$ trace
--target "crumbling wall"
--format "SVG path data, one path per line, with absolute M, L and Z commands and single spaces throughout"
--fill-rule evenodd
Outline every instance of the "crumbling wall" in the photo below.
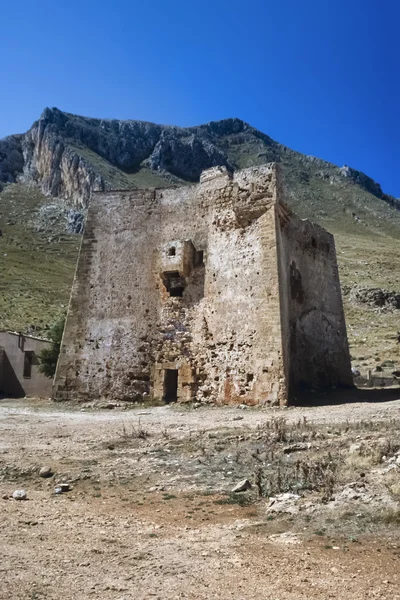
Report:
M 141 400 L 150 397 L 167 400 L 166 387 L 175 386 L 168 397 L 182 401 L 195 400 L 216 403 L 283 404 L 302 387 L 316 387 L 351 383 L 350 365 L 333 238 L 321 228 L 300 220 L 285 209 L 278 165 L 265 165 L 231 174 L 223 167 L 213 168 L 202 175 L 200 184 L 173 189 L 94 193 L 91 202 L 73 289 L 54 388 L 54 397 L 58 399 L 83 399 Z
M 214 204 L 212 221 L 209 236 L 209 247 L 207 259 L 206 296 L 212 300 L 205 306 L 202 316 L 202 325 L 204 329 L 204 342 L 199 349 L 198 359 L 199 383 L 198 396 L 212 399 L 217 397 L 219 402 L 227 403 L 244 402 L 250 404 L 277 403 L 284 400 L 286 394 L 283 373 L 279 311 L 279 299 L 275 228 L 274 192 L 276 169 L 262 170 L 246 170 L 235 174 L 230 187 L 225 188 L 220 202 Z
M 238 172 L 233 177 L 222 167 L 202 179 L 200 184 L 177 189 L 98 193 L 92 198 L 75 279 L 56 378 L 54 396 L 59 399 L 141 399 L 149 394 L 162 398 L 165 369 L 179 369 L 178 401 L 193 399 L 223 403 L 237 402 L 262 403 L 284 401 L 286 394 L 282 360 L 276 244 L 275 201 L 276 167 L 270 165 Z M 168 287 L 184 286 L 183 297 L 173 297 Z M 173 246 L 175 254 L 168 255 Z
M 283 347 L 290 398 L 294 397 L 302 390 L 352 384 L 350 360 L 334 241 L 333 236 L 320 227 L 306 220 L 301 220 L 290 212 L 281 202 L 278 206 L 278 225 L 277 232 L 280 276 Z
M 98 399 L 104 397 L 131 400 L 142 398 L 143 393 L 149 393 L 151 358 L 149 341 L 152 337 L 157 316 L 157 295 L 153 280 L 155 276 L 156 230 L 159 224 L 157 216 L 152 218 L 153 211 L 157 214 L 157 201 L 154 190 L 146 191 L 118 192 L 94 195 L 90 205 L 70 301 L 53 394 L 56 399 Z

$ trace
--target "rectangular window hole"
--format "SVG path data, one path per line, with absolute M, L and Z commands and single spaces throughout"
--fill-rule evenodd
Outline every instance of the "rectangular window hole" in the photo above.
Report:
M 180 276 L 179 272 L 168 272 L 163 274 L 164 284 L 171 297 L 182 297 L 185 287 L 185 281 L 184 277 Z
M 202 250 L 197 250 L 195 253 L 195 266 L 203 266 L 204 264 L 204 251 Z

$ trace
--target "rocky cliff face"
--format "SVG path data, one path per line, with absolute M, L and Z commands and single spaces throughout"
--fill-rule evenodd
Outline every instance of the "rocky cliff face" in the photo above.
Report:
M 8 137 L 0 141 L 0 185 L 20 180 L 35 184 L 47 195 L 64 198 L 77 206 L 87 206 L 91 191 L 117 188 L 163 186 L 197 181 L 202 170 L 218 165 L 223 165 L 232 170 L 273 161 L 281 161 L 289 194 L 298 197 L 306 192 L 311 180 L 325 180 L 330 186 L 347 187 L 351 185 L 393 205 L 398 206 L 397 200 L 385 195 L 378 184 L 364 174 L 347 167 L 339 168 L 322 160 L 300 154 L 285 147 L 238 119 L 228 119 L 196 127 L 185 128 L 158 125 L 146 122 L 92 119 L 65 113 L 55 108 L 47 108 L 26 134 Z
M 73 149 L 69 142 L 69 132 L 65 126 L 68 122 L 60 111 L 46 109 L 41 117 L 24 136 L 22 144 L 24 161 L 23 172 L 23 179 L 28 182 L 36 182 L 44 193 L 56 197 L 60 196 L 73 200 L 77 203 L 86 203 L 92 190 L 103 190 L 105 186 L 103 179 L 88 162 Z
M 18 175 L 22 173 L 24 165 L 24 159 L 22 149 L 22 143 L 24 136 L 22 135 L 13 135 L 0 140 L 0 187 L 5 183 L 11 183 L 15 182 Z

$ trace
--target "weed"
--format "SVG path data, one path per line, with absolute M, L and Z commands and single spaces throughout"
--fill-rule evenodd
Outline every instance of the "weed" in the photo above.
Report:
M 255 478 L 255 485 L 257 489 L 259 497 L 261 497 L 265 496 L 265 491 L 263 483 L 262 469 L 260 467 L 256 470 L 254 480 Z
M 170 435 L 167 428 L 165 427 L 163 427 L 161 433 L 163 438 L 168 439 L 170 438 Z
M 140 418 L 139 418 L 137 426 L 133 425 L 129 431 L 124 423 L 122 426 L 122 430 L 121 437 L 125 439 L 146 439 L 150 435 L 148 431 L 142 428 Z
M 293 463 L 279 461 L 267 470 L 257 469 L 255 476 L 255 480 L 259 495 L 268 497 L 287 492 L 297 493 L 301 491 L 317 491 L 322 493 L 322 501 L 328 501 L 332 495 L 337 476 L 338 461 L 333 459 L 329 453 L 327 456 L 321 459 L 317 460 L 306 459 L 297 461 Z
M 233 493 L 228 495 L 223 498 L 218 499 L 214 501 L 214 504 L 221 505 L 233 505 L 235 504 L 241 506 L 250 506 L 253 502 L 253 498 L 249 495 L 242 493 L 237 494 Z
M 381 511 L 372 515 L 371 520 L 375 523 L 382 523 L 386 525 L 396 525 L 396 526 L 400 525 L 400 509 L 385 509 Z

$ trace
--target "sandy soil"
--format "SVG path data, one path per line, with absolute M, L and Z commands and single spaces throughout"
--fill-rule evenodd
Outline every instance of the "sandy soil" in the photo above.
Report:
M 232 468 L 225 453 L 221 462 L 203 461 L 202 456 L 208 456 L 206 445 L 214 443 L 213 452 L 218 453 L 215 438 L 221 430 L 241 436 L 255 436 L 262 425 L 274 415 L 283 415 L 289 422 L 304 419 L 326 426 L 349 422 L 395 420 L 400 418 L 400 391 L 388 390 L 377 394 L 359 393 L 351 404 L 342 404 L 343 397 L 337 398 L 337 404 L 275 411 L 229 408 L 200 408 L 196 410 L 161 407 L 127 410 L 95 411 L 37 401 L 0 401 L 0 599 L 116 599 L 178 598 L 201 599 L 218 598 L 287 600 L 308 599 L 400 599 L 400 541 L 397 529 L 392 527 L 377 534 L 366 533 L 357 537 L 317 533 L 312 524 L 302 532 L 292 519 L 266 519 L 265 498 L 244 506 L 226 501 L 226 493 L 243 473 Z M 55 496 L 54 487 L 58 481 L 70 482 L 72 491 Z M 56 474 L 52 479 L 39 478 L 38 469 L 49 464 Z M 25 489 L 29 499 L 19 502 L 8 497 L 17 489 Z

